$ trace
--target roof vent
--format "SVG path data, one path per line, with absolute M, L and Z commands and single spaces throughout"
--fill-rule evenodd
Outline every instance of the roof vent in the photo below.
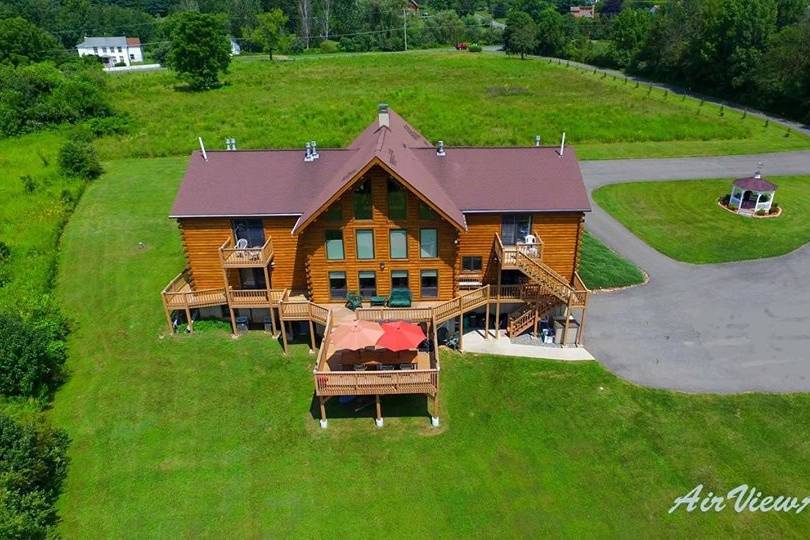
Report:
M 390 127 L 390 120 L 389 113 L 388 104 L 384 103 L 380 103 L 378 106 L 378 119 L 379 127 Z
M 317 144 L 314 140 L 310 142 L 311 148 L 311 156 L 312 160 L 316 160 L 319 158 L 319 154 L 317 150 Z
M 540 135 L 535 135 L 535 145 L 536 147 L 540 147 L 542 143 L 542 140 Z
M 306 162 L 310 162 L 314 160 L 312 152 L 311 143 L 312 142 L 306 142 L 305 147 L 305 152 L 304 161 Z
M 226 150 L 230 151 L 234 151 L 237 149 L 236 146 L 236 139 L 234 138 L 226 138 L 225 142 L 226 144 Z
M 437 156 L 442 157 L 446 155 L 444 144 L 444 142 L 440 140 L 437 145 Z

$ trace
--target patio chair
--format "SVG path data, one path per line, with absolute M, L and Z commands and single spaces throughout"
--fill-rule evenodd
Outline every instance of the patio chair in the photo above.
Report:
M 238 239 L 235 245 L 236 252 L 235 253 L 238 258 L 243 258 L 243 259 L 247 257 L 247 252 L 245 251 L 248 247 L 248 243 L 247 239 L 242 238 Z
M 401 363 L 403 364 L 399 364 L 399 369 L 402 370 L 415 370 L 416 368 L 416 364 L 410 363 Z
M 367 366 L 364 364 L 354 364 L 353 367 L 353 371 L 367 371 Z
M 410 289 L 406 288 L 396 288 L 392 290 L 387 303 L 389 307 L 407 308 L 412 306 L 412 295 Z

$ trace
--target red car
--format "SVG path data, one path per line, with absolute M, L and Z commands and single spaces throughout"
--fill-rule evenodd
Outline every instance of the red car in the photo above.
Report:
M 467 50 L 468 46 L 469 45 L 465 42 L 460 42 L 455 45 L 456 50 Z

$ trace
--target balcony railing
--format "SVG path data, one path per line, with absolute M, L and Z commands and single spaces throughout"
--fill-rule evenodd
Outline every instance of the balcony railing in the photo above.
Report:
M 229 288 L 228 292 L 229 302 L 233 307 L 258 307 L 277 306 L 281 301 L 284 296 L 286 289 L 235 289 Z
M 265 267 L 271 260 L 273 253 L 272 239 L 269 236 L 261 247 L 237 248 L 232 238 L 230 238 L 223 243 L 219 250 L 220 258 L 223 267 L 228 268 Z

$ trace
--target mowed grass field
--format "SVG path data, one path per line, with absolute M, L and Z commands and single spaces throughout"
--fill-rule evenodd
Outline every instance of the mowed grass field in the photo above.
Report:
M 581 251 L 581 258 L 579 272 L 582 279 L 589 289 L 605 289 L 623 287 L 641 284 L 645 281 L 645 275 L 637 266 L 608 247 L 597 238 L 586 231 L 583 237 Z
M 810 148 L 810 139 L 795 133 L 787 137 L 785 129 L 728 111 L 693 100 L 639 88 L 630 83 L 536 60 L 522 60 L 502 55 L 425 51 L 421 52 L 311 57 L 275 62 L 255 58 L 235 60 L 222 88 L 200 93 L 178 91 L 175 77 L 170 72 L 118 74 L 110 77 L 110 93 L 119 107 L 134 116 L 136 128 L 130 136 L 107 138 L 99 144 L 106 159 L 122 157 L 184 155 L 197 147 L 197 137 L 201 135 L 210 147 L 223 148 L 225 137 L 236 137 L 239 148 L 302 147 L 305 141 L 316 139 L 321 147 L 345 146 L 373 120 L 378 103 L 386 102 L 432 141 L 443 140 L 448 145 L 533 145 L 535 135 L 541 135 L 545 144 L 558 145 L 563 131 L 581 159 L 730 154 Z
M 357 414 L 334 403 L 328 430 L 321 430 L 312 414 L 312 356 L 302 344 L 284 358 L 277 342 L 259 332 L 235 340 L 217 329 L 190 336 L 166 337 L 158 291 L 183 265 L 179 234 L 167 215 L 185 160 L 175 158 L 109 162 L 107 176 L 90 186 L 65 232 L 56 292 L 76 327 L 70 338 L 70 379 L 58 392 L 49 417 L 72 436 L 70 472 L 59 505 L 64 538 L 231 537 L 539 537 L 717 537 L 745 535 L 757 537 L 802 537 L 808 530 L 807 514 L 666 513 L 674 500 L 700 484 L 717 493 L 746 482 L 769 494 L 805 496 L 810 469 L 810 395 L 689 396 L 637 387 L 617 379 L 594 362 L 566 363 L 446 353 L 442 355 L 442 427 L 430 429 L 423 398 L 384 398 L 385 428 L 375 429 L 369 408 Z
M 771 257 L 786 254 L 802 246 L 810 240 L 810 176 L 793 177 L 768 177 L 779 187 L 773 200 L 783 208 L 782 216 L 771 219 L 754 219 L 730 213 L 717 205 L 717 199 L 731 192 L 731 181 L 726 179 L 660 182 L 640 182 L 606 185 L 593 192 L 592 197 L 596 202 L 640 238 L 659 251 L 674 259 L 695 264 L 726 262 Z

